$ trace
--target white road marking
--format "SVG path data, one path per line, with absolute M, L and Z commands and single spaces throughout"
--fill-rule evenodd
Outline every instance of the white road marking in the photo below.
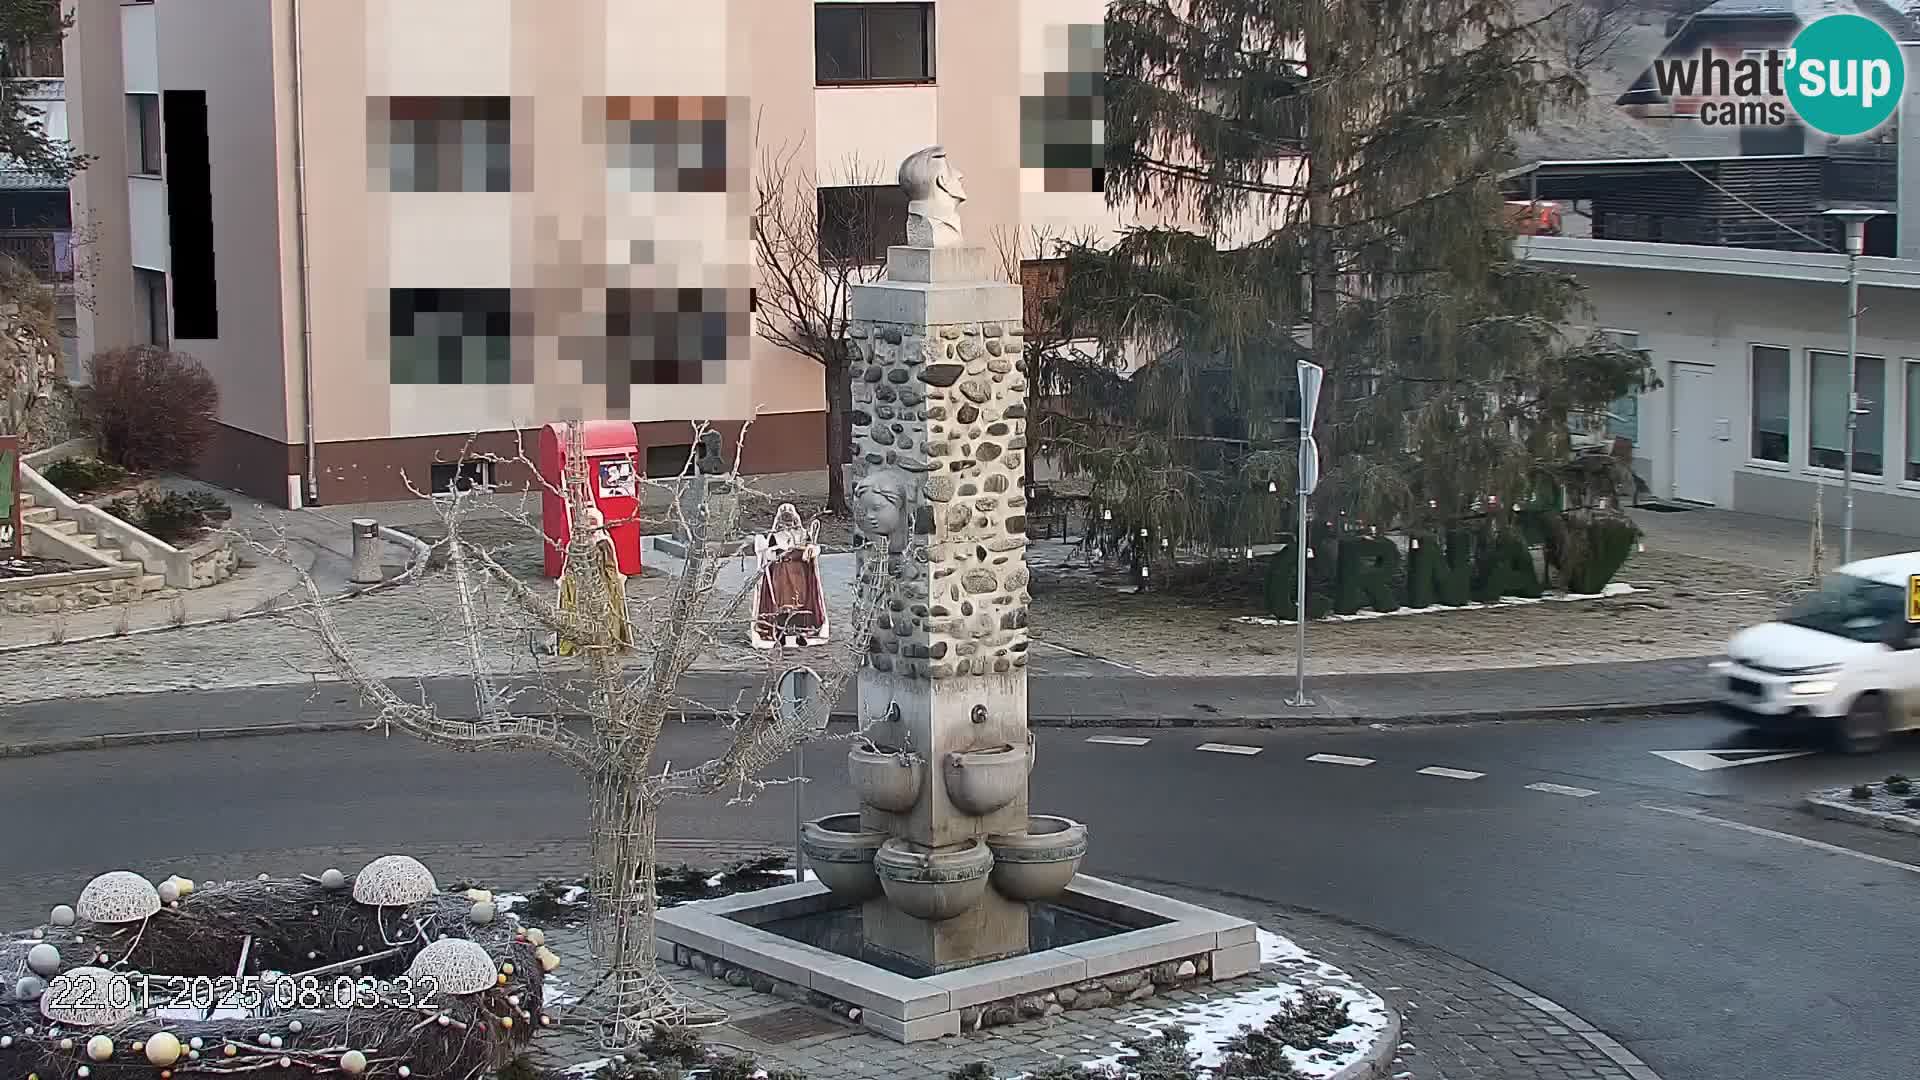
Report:
M 1311 762 L 1358 767 L 1371 766 L 1377 759 L 1329 754 L 1315 754 L 1306 759 Z
M 1135 747 L 1149 744 L 1152 739 L 1143 737 L 1101 736 L 1093 736 L 1086 739 L 1086 743 Z
M 1578 798 L 1586 798 L 1598 793 L 1593 790 L 1545 782 L 1526 785 L 1526 789 L 1546 793 L 1562 795 Z
M 1033 641 L 1040 646 L 1078 657 L 1113 666 L 1137 675 L 1148 677 L 1159 677 L 1157 673 L 1117 661 L 1087 653 L 1056 643 L 1037 639 Z
M 1264 748 L 1233 744 L 1207 743 L 1195 748 L 1200 751 L 1249 756 L 1260 754 Z
M 1764 836 L 1835 854 L 1847 856 L 1889 868 L 1920 874 L 1920 866 L 1910 864 L 1791 834 L 1718 818 L 1695 810 L 1642 804 L 1642 809 L 1686 818 L 1754 835 Z
M 1723 749 L 1719 750 L 1694 750 L 1650 751 L 1654 755 L 1697 771 L 1710 771 L 1739 766 L 1759 764 L 1790 759 L 1813 754 L 1811 750 L 1790 751 L 1770 750 Z
M 1419 774 L 1459 780 L 1475 780 L 1484 777 L 1486 773 L 1439 767 L 1428 767 L 1418 770 Z

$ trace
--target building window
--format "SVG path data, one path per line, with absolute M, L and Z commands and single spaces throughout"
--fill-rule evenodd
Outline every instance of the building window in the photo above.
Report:
M 496 461 L 489 459 L 468 459 L 455 462 L 433 462 L 430 466 L 431 495 L 439 496 L 476 491 L 485 492 L 493 490 L 496 485 Z
M 511 99 L 506 97 L 399 97 L 386 100 L 390 190 L 397 192 L 506 192 L 511 190 Z
M 723 193 L 727 190 L 729 116 L 733 103 L 726 97 L 640 97 L 607 99 L 607 140 L 610 170 L 625 180 L 624 189 L 634 192 Z
M 824 262 L 880 263 L 885 261 L 888 247 L 906 244 L 907 197 L 898 185 L 819 187 L 817 204 L 820 256 Z
M 1920 361 L 1910 360 L 1905 363 L 1906 419 L 1906 460 L 1904 476 L 1907 481 L 1920 482 Z
M 160 98 L 157 94 L 127 94 L 129 113 L 130 157 L 134 172 L 139 175 L 160 176 L 163 170 Z
M 632 385 L 696 385 L 725 382 L 724 367 L 731 337 L 745 337 L 748 316 L 746 290 L 625 288 L 607 290 L 608 407 L 618 409 L 628 408 Z
M 816 6 L 816 80 L 819 85 L 841 85 L 871 83 L 924 83 L 934 81 L 933 4 L 892 2 L 888 3 L 821 3 Z
M 1847 377 L 1848 360 L 1845 354 L 1809 350 L 1810 384 L 1810 466 L 1841 471 L 1845 467 L 1848 408 Z M 1883 475 L 1884 421 L 1885 363 L 1880 357 L 1858 356 L 1854 389 L 1862 411 L 1858 418 L 1852 471 L 1863 475 L 1878 476 Z
M 1789 462 L 1791 382 L 1789 349 L 1771 346 L 1757 345 L 1751 349 L 1751 407 L 1750 454 L 1753 459 L 1784 464 Z
M 170 347 L 167 278 L 163 272 L 141 268 L 134 268 L 136 292 L 136 306 L 145 323 L 146 343 L 164 349 Z
M 499 385 L 512 382 L 511 347 L 514 321 L 510 289 L 396 289 L 391 292 L 390 372 L 392 384 Z

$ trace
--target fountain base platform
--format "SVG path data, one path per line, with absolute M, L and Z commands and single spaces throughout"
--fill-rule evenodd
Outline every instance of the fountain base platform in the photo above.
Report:
M 917 975 L 902 958 L 864 952 L 861 908 L 812 881 L 677 906 L 656 915 L 657 951 L 662 961 L 744 971 L 815 1005 L 838 1003 L 857 1008 L 861 1024 L 898 1042 L 911 1043 L 961 1033 L 963 1013 L 979 1027 L 983 1010 L 1037 1004 L 1046 995 L 1145 997 L 1158 987 L 1193 978 L 1219 982 L 1255 972 L 1261 964 L 1253 922 L 1081 874 L 1054 900 L 1029 905 L 1032 952 L 931 975 Z

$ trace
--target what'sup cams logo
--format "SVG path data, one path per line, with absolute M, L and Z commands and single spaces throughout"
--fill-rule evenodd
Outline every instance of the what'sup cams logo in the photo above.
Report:
M 1698 100 L 1698 121 L 1705 126 L 1784 126 L 1794 119 L 1824 134 L 1844 138 L 1871 134 L 1892 118 L 1905 90 L 1907 72 L 1903 53 L 1894 35 L 1876 21 L 1855 13 L 1824 16 L 1804 26 L 1786 49 L 1749 50 L 1737 59 L 1704 48 L 1696 55 L 1664 56 L 1654 61 L 1651 72 L 1657 92 L 1670 101 Z

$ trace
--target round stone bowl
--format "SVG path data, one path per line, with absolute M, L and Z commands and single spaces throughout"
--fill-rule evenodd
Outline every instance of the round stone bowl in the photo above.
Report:
M 1047 900 L 1060 895 L 1072 881 L 1088 848 L 1087 829 L 1083 824 L 1058 816 L 1033 815 L 1029 817 L 1026 832 L 988 835 L 986 842 L 994 858 L 990 881 L 997 892 L 1006 898 L 1019 901 Z
M 949 798 L 955 807 L 968 814 L 978 816 L 988 815 L 1011 804 L 1028 783 L 1031 754 L 1028 748 L 1003 744 L 996 747 L 947 754 L 945 761 L 944 781 Z
M 849 751 L 848 760 L 850 779 L 854 789 L 864 804 L 890 813 L 904 813 L 912 810 L 919 800 L 924 783 L 925 767 L 921 759 L 888 746 L 878 745 L 857 745 Z
M 991 850 L 976 836 L 958 847 L 934 851 L 915 851 L 896 838 L 885 842 L 874 857 L 873 867 L 880 880 L 887 900 L 901 912 L 923 921 L 938 922 L 955 918 L 977 905 L 985 893 L 994 861 Z
M 862 902 L 882 895 L 881 883 L 874 869 L 875 854 L 887 838 L 886 834 L 864 830 L 858 813 L 844 813 L 804 822 L 801 832 L 801 846 L 818 880 L 834 894 L 851 901 Z

